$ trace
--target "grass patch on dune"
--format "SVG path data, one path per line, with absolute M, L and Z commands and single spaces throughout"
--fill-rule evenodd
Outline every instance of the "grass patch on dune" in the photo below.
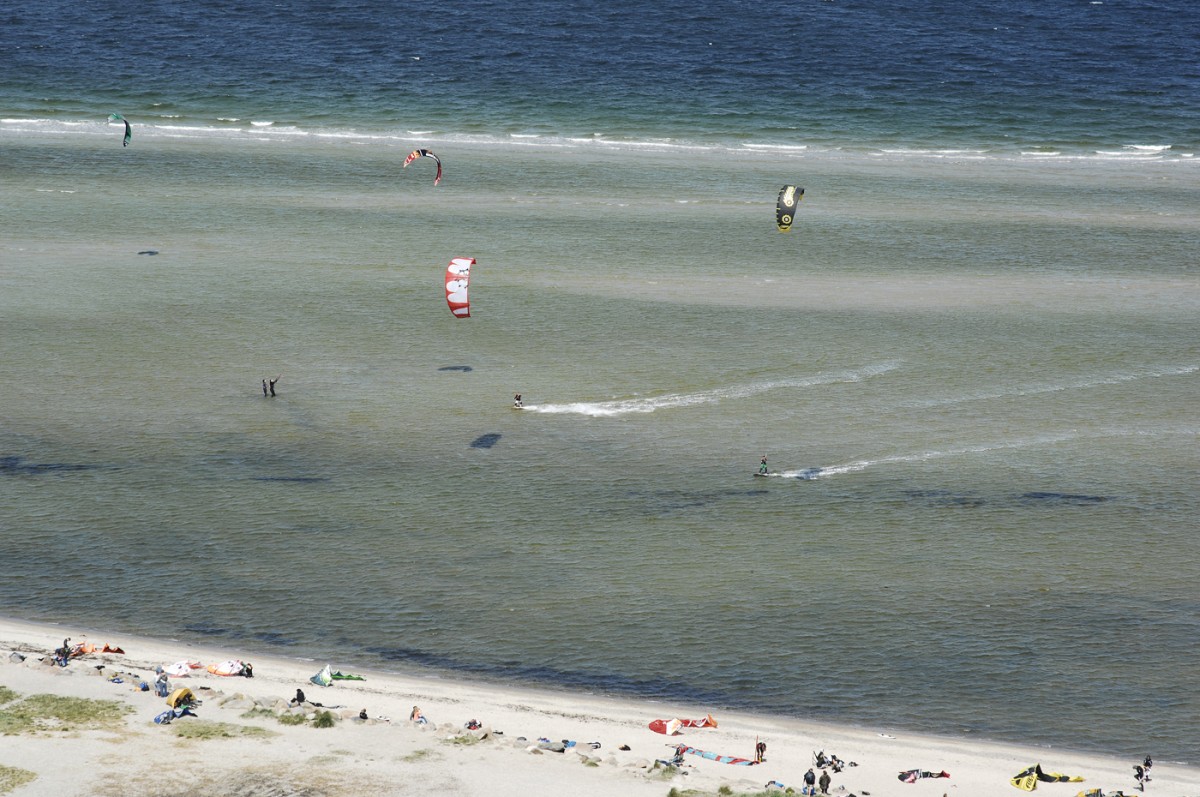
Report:
M 407 755 L 402 757 L 401 760 L 408 763 L 415 763 L 436 757 L 433 751 L 428 749 L 420 749 L 412 752 Z
M 461 746 L 469 746 L 477 744 L 481 741 L 481 738 L 471 734 L 465 734 L 461 735 L 449 737 L 444 741 L 450 744 Z
M 16 692 L 9 688 L 4 686 L 0 686 L 0 705 L 3 705 L 13 701 L 19 696 Z
M 260 738 L 268 738 L 279 735 L 272 731 L 255 726 L 244 726 L 227 723 L 198 720 L 187 720 L 172 723 L 172 727 L 176 736 L 183 739 L 202 740 L 239 737 Z
M 36 773 L 22 769 L 0 765 L 0 794 L 7 793 L 26 784 L 31 782 L 37 778 Z
M 46 694 L 36 694 L 21 700 L 9 701 L 0 712 L 0 734 L 8 735 L 41 731 L 59 731 L 66 732 L 75 730 L 116 729 L 122 726 L 127 715 L 133 712 L 132 708 L 120 702 L 66 697 Z

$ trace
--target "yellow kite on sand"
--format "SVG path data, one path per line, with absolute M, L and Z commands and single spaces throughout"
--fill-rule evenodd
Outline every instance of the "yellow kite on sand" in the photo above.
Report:
M 1070 776 L 1060 773 L 1047 773 L 1042 770 L 1039 763 L 1032 766 L 1012 777 L 1010 781 L 1014 787 L 1027 791 L 1032 791 L 1036 789 L 1038 781 L 1053 782 L 1081 782 L 1085 779 L 1080 776 Z

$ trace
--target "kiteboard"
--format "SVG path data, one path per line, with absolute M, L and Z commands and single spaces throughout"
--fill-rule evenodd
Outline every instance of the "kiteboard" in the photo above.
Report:
M 762 472 L 760 471 L 753 474 L 756 477 L 763 477 L 780 476 L 779 472 L 775 471 L 771 472 Z

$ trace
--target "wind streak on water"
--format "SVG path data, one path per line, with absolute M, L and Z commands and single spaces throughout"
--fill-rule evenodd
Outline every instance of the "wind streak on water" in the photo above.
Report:
M 900 365 L 896 361 L 866 366 L 856 370 L 840 371 L 787 379 L 773 380 L 718 388 L 692 393 L 667 394 L 660 396 L 597 402 L 578 402 L 563 404 L 550 404 L 524 407 L 526 411 L 553 414 L 580 414 L 595 417 L 609 417 L 640 413 L 650 413 L 660 409 L 669 409 L 710 404 L 726 399 L 746 398 L 777 389 L 810 387 L 829 384 L 858 382 L 893 370 Z

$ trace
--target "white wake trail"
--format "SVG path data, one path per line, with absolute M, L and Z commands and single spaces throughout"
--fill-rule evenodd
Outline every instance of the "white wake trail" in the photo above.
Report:
M 595 402 L 579 402 L 530 406 L 525 404 L 524 411 L 551 414 L 578 414 L 594 417 L 611 417 L 629 414 L 643 414 L 662 409 L 673 409 L 717 403 L 722 400 L 747 398 L 777 389 L 802 388 L 830 384 L 856 382 L 899 368 L 899 362 L 887 362 L 866 366 L 859 369 L 839 371 L 792 378 L 772 380 L 724 387 L 692 393 L 667 394 L 659 396 Z

